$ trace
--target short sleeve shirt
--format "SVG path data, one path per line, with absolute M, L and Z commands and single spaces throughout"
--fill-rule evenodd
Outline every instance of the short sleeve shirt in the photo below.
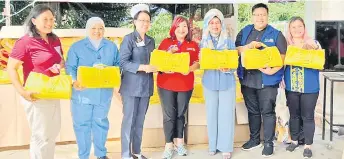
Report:
M 11 52 L 10 57 L 18 60 L 23 62 L 22 66 L 23 66 L 24 83 L 26 82 L 27 78 L 32 71 L 34 72 L 41 73 L 50 77 L 58 75 L 58 74 L 52 72 L 48 69 L 55 64 L 59 64 L 63 58 L 63 53 L 61 45 L 59 38 L 49 37 L 47 42 L 41 38 L 37 37 L 33 37 L 26 35 L 16 41 L 14 47 Z
M 172 91 L 176 91 L 180 92 L 185 91 L 189 91 L 193 89 L 194 87 L 194 74 L 195 73 L 191 72 L 187 75 L 185 75 L 178 73 L 167 74 L 165 73 L 159 73 L 157 76 L 157 83 L 158 87 L 168 90 Z M 190 56 L 190 61 L 189 65 L 191 66 L 194 62 L 198 61 L 199 52 L 199 48 L 197 43 L 193 41 L 188 42 L 188 41 L 181 42 L 181 43 L 176 40 L 174 40 L 170 38 L 166 38 L 160 43 L 159 50 L 168 50 L 170 46 L 175 45 L 177 45 L 179 50 L 175 53 L 186 52 L 188 52 Z

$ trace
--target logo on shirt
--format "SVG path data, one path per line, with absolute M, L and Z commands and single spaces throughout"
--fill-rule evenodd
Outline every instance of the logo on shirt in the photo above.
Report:
M 271 43 L 275 42 L 274 41 L 274 39 L 270 38 L 272 39 L 264 39 L 264 42 Z
M 186 48 L 187 51 L 196 51 L 195 48 Z

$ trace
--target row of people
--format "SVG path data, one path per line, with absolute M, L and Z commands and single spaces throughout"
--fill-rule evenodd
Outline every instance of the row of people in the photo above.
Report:
M 153 73 L 157 72 L 157 68 L 149 64 L 150 54 L 155 48 L 154 39 L 146 34 L 150 28 L 151 17 L 148 5 L 138 4 L 131 9 L 131 14 L 135 28 L 133 32 L 125 36 L 119 51 L 115 44 L 103 37 L 105 26 L 104 22 L 100 18 L 94 17 L 88 20 L 86 26 L 86 38 L 73 44 L 69 50 L 66 63 L 63 59 L 63 54 L 60 41 L 52 31 L 54 24 L 54 12 L 49 7 L 42 5 L 36 5 L 28 16 L 27 27 L 27 34 L 17 41 L 11 53 L 7 68 L 14 86 L 21 96 L 32 133 L 30 145 L 30 155 L 32 159 L 47 159 L 54 158 L 55 139 L 60 129 L 60 105 L 58 100 L 38 100 L 34 98 L 34 92 L 27 91 L 20 82 L 17 71 L 20 65 L 23 65 L 24 84 L 30 72 L 36 72 L 51 76 L 55 76 L 59 74 L 61 68 L 66 68 L 67 74 L 71 75 L 73 80 L 73 89 L 71 103 L 73 126 L 78 146 L 78 154 L 80 159 L 89 159 L 92 140 L 96 156 L 101 159 L 106 158 L 107 150 L 105 146 L 109 127 L 108 114 L 113 93 L 113 89 L 87 89 L 82 87 L 77 79 L 77 70 L 79 66 L 87 66 L 96 67 L 100 64 L 110 66 L 119 66 L 122 70 L 120 91 L 123 107 L 123 116 L 121 132 L 122 159 L 136 158 L 141 159 L 147 158 L 141 154 L 142 133 L 144 121 L 150 98 L 153 94 Z M 277 91 L 280 83 L 286 87 L 288 105 L 290 112 L 290 127 L 292 142 L 287 148 L 288 152 L 296 149 L 302 139 L 302 126 L 304 133 L 305 146 L 304 157 L 312 157 L 311 146 L 313 142 L 314 128 L 314 111 L 319 89 L 319 74 L 317 70 L 291 66 L 268 68 L 264 68 L 257 70 L 247 70 L 240 65 L 238 70 L 224 68 L 217 70 L 205 70 L 202 79 L 207 116 L 207 123 L 209 142 L 209 155 L 215 155 L 218 151 L 222 152 L 224 159 L 230 159 L 233 151 L 235 118 L 236 91 L 235 72 L 237 72 L 241 85 L 241 89 L 248 112 L 250 132 L 250 140 L 241 147 L 246 151 L 261 146 L 260 131 L 262 120 L 264 132 L 264 148 L 262 152 L 262 156 L 271 156 L 273 152 L 273 144 L 276 119 L 275 110 Z M 255 48 L 260 49 L 263 44 L 270 46 L 277 46 L 283 59 L 288 45 L 317 49 L 321 48 L 319 44 L 307 36 L 304 21 L 298 17 L 292 19 L 289 24 L 289 30 L 286 41 L 282 33 L 268 24 L 268 7 L 260 2 L 252 7 L 252 18 L 253 24 L 245 27 L 238 34 L 235 43 L 231 40 L 227 33 L 223 15 L 218 9 L 211 9 L 205 14 L 201 44 L 192 41 L 190 27 L 187 19 L 178 16 L 174 19 L 170 32 L 170 37 L 163 40 L 158 49 L 174 53 L 185 52 L 190 53 L 190 67 L 188 73 L 158 72 L 157 77 L 158 94 L 160 98 L 163 112 L 163 124 L 166 144 L 162 158 L 171 159 L 175 151 L 179 155 L 184 156 L 188 154 L 183 141 L 185 124 L 185 116 L 193 90 L 194 80 L 193 72 L 199 68 L 198 58 L 200 48 L 209 48 L 215 50 L 236 49 L 241 53 L 248 49 Z

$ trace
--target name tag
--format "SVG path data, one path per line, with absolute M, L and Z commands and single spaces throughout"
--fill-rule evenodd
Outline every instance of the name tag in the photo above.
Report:
M 53 48 L 55 49 L 55 51 L 61 56 L 59 57 L 63 57 L 62 54 L 61 50 L 61 46 L 57 46 Z
M 144 41 L 140 41 L 142 42 L 136 43 L 137 47 L 141 47 L 146 45 L 145 44 Z

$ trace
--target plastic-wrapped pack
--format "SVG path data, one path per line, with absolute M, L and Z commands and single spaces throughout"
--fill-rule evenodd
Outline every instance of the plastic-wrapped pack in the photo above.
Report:
M 201 49 L 200 60 L 200 69 L 218 69 L 223 68 L 236 69 L 238 66 L 238 58 L 239 60 L 238 51 L 236 50 L 212 50 L 208 48 L 203 48 Z
M 25 84 L 25 89 L 29 91 L 34 92 L 34 96 L 39 99 L 69 99 L 71 98 L 72 88 L 72 80 L 71 76 L 67 75 L 60 75 L 52 77 L 47 76 L 43 74 L 34 72 L 31 72 Z
M 249 49 L 242 53 L 241 56 L 241 61 L 244 68 L 245 66 L 245 69 L 256 69 L 268 67 L 279 67 L 283 66 L 283 62 L 279 51 L 277 47 L 265 47 L 265 48 L 261 50 L 257 49 Z
M 288 47 L 284 63 L 286 65 L 296 66 L 314 69 L 317 69 L 322 70 L 324 66 L 325 62 L 325 50 L 321 49 L 322 50 L 308 50 L 300 48 L 293 46 L 288 46 Z
M 88 88 L 119 88 L 121 81 L 120 71 L 119 67 L 114 66 L 96 67 L 78 66 L 78 71 L 77 78 L 81 85 L 82 86 Z
M 155 49 L 151 54 L 150 63 L 150 64 L 156 66 L 160 72 L 167 72 L 171 71 L 172 72 L 185 73 L 189 71 L 190 58 L 190 54 L 188 53 L 171 53 L 164 51 Z

